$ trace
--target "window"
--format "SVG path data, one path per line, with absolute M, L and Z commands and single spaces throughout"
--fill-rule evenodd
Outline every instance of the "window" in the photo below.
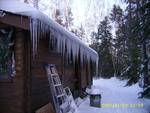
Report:
M 14 51 L 14 46 L 12 38 L 13 33 L 13 29 L 11 28 L 0 28 L 0 79 L 6 79 L 11 77 L 15 75 L 15 66 L 14 62 L 15 64 L 13 49 Z

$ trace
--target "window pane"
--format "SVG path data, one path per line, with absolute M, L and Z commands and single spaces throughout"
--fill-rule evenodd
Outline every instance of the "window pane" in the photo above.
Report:
M 13 62 L 12 58 L 14 58 L 13 51 L 13 46 L 12 39 L 13 29 L 11 28 L 4 28 L 6 29 L 0 28 L 0 78 L 6 78 L 10 77 L 13 72 L 14 69 L 12 69 Z

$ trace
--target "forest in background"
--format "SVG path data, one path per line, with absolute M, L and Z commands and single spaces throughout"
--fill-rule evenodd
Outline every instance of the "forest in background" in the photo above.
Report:
M 115 76 L 121 79 L 127 79 L 128 81 L 126 85 L 131 85 L 137 83 L 138 81 L 141 88 L 145 89 L 141 93 L 141 97 L 150 97 L 150 1 L 148 0 L 125 0 L 125 1 L 127 5 L 125 10 L 123 11 L 120 6 L 116 5 L 114 5 L 112 10 L 109 16 L 105 17 L 103 21 L 100 21 L 99 26 L 98 24 L 97 32 L 92 32 L 91 36 L 92 38 L 92 42 L 91 47 L 97 51 L 99 55 L 100 60 L 99 61 L 99 74 L 98 76 L 106 78 L 111 78 L 109 77 Z M 113 29 L 112 22 L 115 27 L 115 31 L 114 35 L 112 34 L 111 29 Z

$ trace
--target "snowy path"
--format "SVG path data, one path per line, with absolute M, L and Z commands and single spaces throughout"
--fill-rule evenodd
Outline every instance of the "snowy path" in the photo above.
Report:
M 124 81 L 119 81 L 119 80 L 115 78 L 110 78 L 112 79 L 102 79 L 94 80 L 93 85 L 101 91 L 102 99 L 102 101 L 101 102 L 103 107 L 102 108 L 90 107 L 89 105 L 89 101 L 88 97 L 85 101 L 84 100 L 81 104 L 78 109 L 78 113 L 150 113 L 150 100 L 146 99 L 138 99 L 137 93 L 142 90 L 139 88 L 137 84 L 134 85 L 130 87 L 124 87 L 124 86 L 126 82 Z M 113 105 L 113 107 L 105 106 L 107 105 Z

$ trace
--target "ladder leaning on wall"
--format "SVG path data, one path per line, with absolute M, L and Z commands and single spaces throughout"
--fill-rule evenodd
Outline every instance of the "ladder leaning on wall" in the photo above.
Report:
M 54 64 L 46 64 L 45 69 L 46 67 L 47 76 L 49 81 L 50 89 L 52 96 L 53 101 L 56 112 L 57 113 L 75 113 L 76 109 L 76 106 L 71 92 L 69 88 L 68 87 L 64 89 L 62 84 L 61 83 L 59 76 L 57 72 L 56 67 Z

